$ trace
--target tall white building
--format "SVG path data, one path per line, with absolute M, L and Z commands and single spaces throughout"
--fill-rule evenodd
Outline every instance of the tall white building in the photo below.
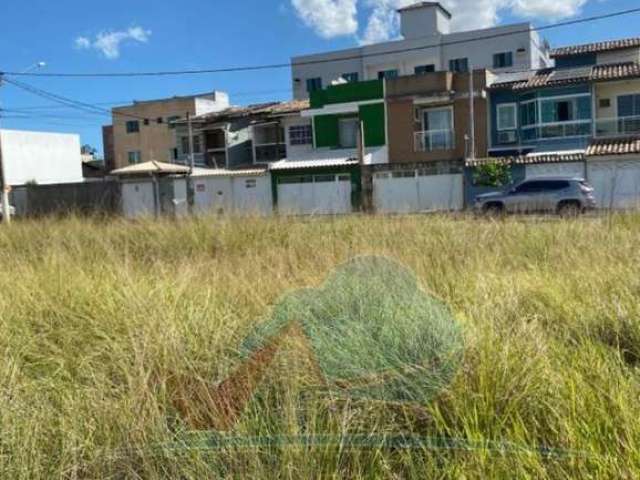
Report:
M 469 69 L 490 68 L 499 72 L 504 71 L 544 68 L 551 65 L 548 45 L 532 28 L 530 23 L 521 23 L 486 29 L 460 32 L 451 32 L 451 13 L 438 2 L 420 2 L 398 10 L 403 39 L 343 50 L 296 57 L 292 57 L 292 75 L 294 99 L 307 99 L 310 91 L 325 87 L 341 77 L 348 82 L 417 74 L 433 71 L 465 71 Z

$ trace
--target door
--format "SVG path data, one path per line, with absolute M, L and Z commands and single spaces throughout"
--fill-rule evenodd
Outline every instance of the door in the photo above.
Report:
M 640 204 L 640 160 L 620 161 L 610 161 L 596 162 L 588 164 L 588 181 L 594 188 L 594 194 L 598 208 L 608 209 L 610 208 L 614 209 L 637 208 Z
M 233 187 L 233 209 L 235 213 L 249 215 L 267 215 L 271 213 L 272 207 L 272 197 L 271 184 L 268 176 L 241 176 L 239 177 L 233 177 L 232 183 Z
M 351 179 L 349 174 L 325 174 L 281 177 L 278 182 L 278 210 L 284 214 L 345 214 L 352 212 L 351 199 Z
M 463 186 L 463 178 L 462 174 L 424 175 L 417 174 L 417 184 L 419 204 L 420 211 L 449 211 L 462 210 L 464 201 Z
M 187 190 L 187 180 L 183 178 L 175 179 L 173 184 L 174 192 L 174 196 L 173 200 L 174 208 L 175 215 L 179 217 L 188 215 L 189 210 Z
M 146 182 L 128 182 L 122 184 L 122 203 L 124 216 L 128 218 L 133 218 L 156 215 L 156 203 L 154 189 L 154 185 L 152 181 Z
M 195 211 L 201 214 L 214 213 L 221 214 L 231 212 L 232 203 L 231 178 L 222 176 L 198 177 L 194 178 L 194 203 Z
M 419 205 L 418 190 L 416 186 L 415 170 L 406 170 L 408 171 L 380 172 L 375 174 L 373 180 L 373 198 L 375 211 L 379 213 L 407 213 L 419 211 Z

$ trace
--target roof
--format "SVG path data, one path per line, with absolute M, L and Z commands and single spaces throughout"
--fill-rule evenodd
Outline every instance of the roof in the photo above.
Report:
M 132 165 L 122 168 L 111 171 L 111 174 L 116 175 L 132 175 L 155 174 L 188 174 L 190 170 L 189 166 L 153 161 L 152 161 Z
M 236 169 L 238 170 L 221 169 L 194 168 L 192 175 L 194 177 L 229 176 L 227 177 L 236 176 L 260 176 L 265 174 L 267 170 L 265 168 L 259 169 L 260 168 L 248 169 Z
M 640 47 L 640 37 L 636 37 L 632 38 L 628 38 L 610 41 L 606 41 L 586 44 L 561 47 L 561 48 L 552 49 L 550 54 L 551 58 L 559 58 L 594 53 L 598 53 L 631 48 Z
M 473 167 L 489 164 L 501 164 L 505 165 L 518 164 L 531 164 L 554 163 L 577 162 L 585 161 L 585 152 L 581 150 L 571 150 L 573 151 L 553 152 L 541 152 L 518 156 L 496 157 L 480 158 L 472 160 L 466 159 L 466 166 Z
M 262 115 L 264 116 L 277 115 L 285 115 L 293 113 L 297 113 L 301 111 L 309 108 L 309 100 L 294 100 L 283 102 L 270 102 L 250 105 L 242 107 L 235 106 L 216 112 L 212 112 L 192 117 L 192 121 L 204 122 L 208 122 Z M 175 123 L 187 123 L 184 119 Z
M 347 157 L 345 158 L 330 158 L 322 159 L 320 158 L 312 160 L 296 160 L 292 161 L 288 160 L 282 160 L 271 164 L 269 168 L 273 171 L 302 169 L 325 168 L 358 165 L 358 160 L 354 157 Z
M 221 95 L 227 96 L 226 92 L 215 91 L 205 93 L 188 95 L 178 95 L 170 97 L 156 99 L 142 100 L 133 100 L 133 102 L 129 104 L 120 105 L 113 108 L 114 110 L 131 108 L 140 105 L 155 103 L 162 103 L 174 101 L 190 100 L 198 98 L 203 98 L 214 99 Z
M 605 81 L 632 78 L 640 78 L 640 65 L 632 62 L 562 69 L 544 69 L 533 72 L 520 72 L 496 75 L 494 82 L 490 85 L 488 89 L 510 89 L 516 91 L 540 88 L 571 85 L 596 81 Z
M 597 140 L 591 143 L 587 149 L 586 154 L 588 156 L 607 156 L 633 154 L 640 154 L 640 137 L 636 137 L 634 138 L 615 139 Z
M 438 7 L 442 12 L 446 14 L 448 18 L 452 18 L 452 14 L 444 7 L 438 2 L 420 1 L 402 8 L 398 8 L 397 12 L 401 13 L 407 11 L 418 9 L 426 7 Z

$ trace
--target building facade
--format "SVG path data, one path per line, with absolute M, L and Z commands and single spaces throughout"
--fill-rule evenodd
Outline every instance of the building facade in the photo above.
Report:
M 401 29 L 403 39 L 339 51 L 292 57 L 292 88 L 296 99 L 308 98 L 311 91 L 324 89 L 338 79 L 353 82 L 373 80 L 440 71 L 464 72 L 470 69 L 492 69 L 499 72 L 506 71 L 536 69 L 550 66 L 549 47 L 530 26 L 529 22 L 480 30 L 452 33 L 450 24 L 452 15 L 438 2 L 419 2 L 399 10 Z
M 112 144 L 112 149 L 109 153 L 113 159 L 107 163 L 114 168 L 121 168 L 128 165 L 153 161 L 172 162 L 176 160 L 178 155 L 172 123 L 189 115 L 194 116 L 222 110 L 229 107 L 229 100 L 227 94 L 223 92 L 214 92 L 207 94 L 172 98 L 148 101 L 137 101 L 130 105 L 112 109 L 112 128 L 103 130 L 105 149 L 105 156 L 107 156 L 106 147 Z

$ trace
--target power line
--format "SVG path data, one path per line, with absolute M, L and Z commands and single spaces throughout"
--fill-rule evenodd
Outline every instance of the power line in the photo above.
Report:
M 640 8 L 635 8 L 578 19 L 550 24 L 539 27 L 531 27 L 524 29 L 491 34 L 471 39 L 446 41 L 439 43 L 416 47 L 391 50 L 385 52 L 354 55 L 328 59 L 309 60 L 305 61 L 243 66 L 219 68 L 170 71 L 107 73 L 43 73 L 0 72 L 0 74 L 15 76 L 79 78 L 90 77 L 105 77 L 109 78 L 118 77 L 136 77 L 169 76 L 226 73 L 244 72 L 288 68 L 292 66 L 302 66 L 361 59 L 379 56 L 383 56 L 455 45 L 467 44 L 485 40 L 500 38 L 535 31 L 539 32 L 557 28 L 581 24 L 633 14 L 640 13 Z

